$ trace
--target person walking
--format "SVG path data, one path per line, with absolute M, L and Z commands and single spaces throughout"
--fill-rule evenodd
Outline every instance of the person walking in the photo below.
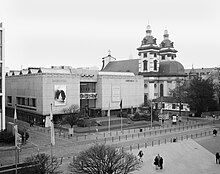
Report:
M 143 162 L 143 158 L 142 160 L 143 155 L 144 155 L 142 150 L 140 150 L 138 154 L 139 158 L 140 161 Z
M 163 169 L 163 159 L 164 158 L 160 157 L 159 162 L 160 169 Z
M 216 154 L 216 164 L 220 164 L 220 155 L 218 151 Z
M 157 171 L 160 166 L 159 163 L 160 158 L 159 154 L 155 157 L 154 162 L 154 164 L 156 168 Z
M 216 136 L 217 136 L 217 130 L 215 128 L 213 131 L 213 135 Z

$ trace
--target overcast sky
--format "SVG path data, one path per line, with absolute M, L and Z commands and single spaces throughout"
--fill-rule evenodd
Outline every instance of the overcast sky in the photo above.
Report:
M 108 50 L 111 49 L 111 55 L 118 60 L 132 58 L 138 58 L 138 53 L 136 48 L 139 47 L 143 38 L 146 34 L 146 28 L 149 22 L 152 29 L 152 35 L 157 38 L 157 44 L 159 45 L 163 38 L 164 30 L 168 29 L 170 40 L 174 41 L 174 46 L 178 51 L 176 60 L 182 63 L 185 68 L 191 68 L 192 64 L 196 68 L 220 66 L 219 52 L 220 48 L 220 0 L 0 0 L 0 21 L 5 29 L 5 54 L 6 66 L 12 69 L 17 69 L 31 67 L 48 67 L 62 65 L 77 67 L 89 67 L 96 66 L 101 68 L 102 64 L 102 57 L 108 56 Z

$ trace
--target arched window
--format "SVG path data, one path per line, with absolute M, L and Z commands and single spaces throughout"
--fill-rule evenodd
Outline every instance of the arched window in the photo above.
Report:
M 146 71 L 147 69 L 147 63 L 148 63 L 145 59 L 143 62 L 143 70 Z
M 156 72 L 157 68 L 157 60 L 154 60 L 154 69 Z
M 163 84 L 160 84 L 160 97 L 164 96 L 163 95 L 163 88 L 164 88 Z

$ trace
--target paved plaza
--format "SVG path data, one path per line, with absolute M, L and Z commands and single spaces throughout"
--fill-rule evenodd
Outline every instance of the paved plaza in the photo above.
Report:
M 194 140 L 191 139 L 169 143 L 151 146 L 142 149 L 144 153 L 144 159 L 143 166 L 140 171 L 133 172 L 136 174 L 156 173 L 173 174 L 183 174 L 187 173 L 192 174 L 202 173 L 207 174 L 220 174 L 220 165 L 215 164 L 215 152 L 220 150 L 220 136 L 214 137 L 211 135 Z M 62 160 L 62 164 L 60 167 L 64 174 L 69 174 L 69 171 L 67 169 L 68 165 L 71 161 L 73 156 L 70 152 L 76 151 L 80 151 L 81 146 L 74 147 L 73 142 L 67 139 L 56 137 L 56 145 L 54 148 L 54 153 L 60 157 L 64 155 L 64 157 Z M 43 132 L 36 131 L 36 127 L 29 128 L 30 134 L 30 142 L 40 145 L 40 152 L 50 153 L 50 134 Z M 164 170 L 155 170 L 155 166 L 153 165 L 153 161 L 155 157 L 159 153 L 163 157 L 164 161 Z M 34 153 L 35 155 L 37 152 L 37 147 L 31 148 L 27 147 L 32 145 L 28 143 L 26 146 L 27 148 L 21 151 L 21 155 L 24 157 Z M 4 164 L 7 160 L 13 163 L 14 159 L 12 157 L 15 153 L 7 151 L 8 154 L 3 160 L 0 156 L 0 161 Z M 138 149 L 134 149 L 130 152 L 136 156 L 138 152 Z M 84 147 L 84 148 L 89 147 L 89 144 Z M 143 139 L 141 139 L 136 142 L 137 143 Z M 66 156 L 63 154 L 69 154 Z M 123 143 L 128 143 L 127 141 Z

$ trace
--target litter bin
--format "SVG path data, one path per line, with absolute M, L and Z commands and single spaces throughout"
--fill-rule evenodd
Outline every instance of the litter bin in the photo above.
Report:
M 144 130 L 140 129 L 140 133 L 141 132 Z

